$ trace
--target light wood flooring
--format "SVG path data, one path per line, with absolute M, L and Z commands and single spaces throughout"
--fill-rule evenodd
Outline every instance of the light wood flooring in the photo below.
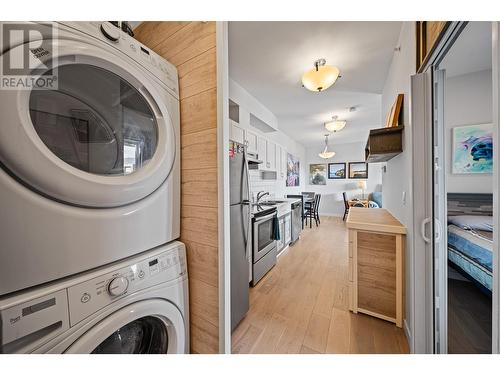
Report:
M 278 259 L 278 263 L 250 292 L 250 310 L 232 334 L 232 353 L 408 353 L 409 349 L 404 332 L 393 324 L 362 314 L 354 314 L 348 311 L 348 231 L 340 218 L 322 217 L 320 227 L 305 228 L 299 241 Z

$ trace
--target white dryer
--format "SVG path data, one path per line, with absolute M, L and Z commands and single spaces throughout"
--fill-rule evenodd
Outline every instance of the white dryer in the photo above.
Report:
M 74 22 L 63 23 L 24 24 L 37 26 L 38 33 L 13 33 L 0 55 L 1 62 L 14 61 L 28 51 L 31 65 L 22 69 L 20 75 L 29 75 L 34 66 L 45 71 L 42 76 L 57 76 L 58 89 L 18 89 L 0 90 L 0 239 L 0 296 L 98 267 L 148 250 L 178 238 L 180 230 L 180 152 L 178 79 L 175 67 L 125 33 L 106 22 Z M 52 50 L 40 52 L 40 44 L 46 39 Z
M 134 354 L 189 353 L 189 343 L 188 278 L 187 274 L 185 248 L 182 243 L 174 241 L 144 254 L 49 285 L 0 299 L 0 353 L 61 353 Z

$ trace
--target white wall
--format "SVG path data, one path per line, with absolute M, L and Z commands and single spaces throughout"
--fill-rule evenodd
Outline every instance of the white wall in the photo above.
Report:
M 490 123 L 492 122 L 492 79 L 491 70 L 488 70 L 447 78 L 445 84 L 445 144 L 447 180 L 447 192 L 472 193 L 492 193 L 493 185 L 492 174 L 452 174 L 452 146 L 453 142 L 452 133 L 452 128 L 457 126 Z
M 399 220 L 407 227 L 406 258 L 406 330 L 411 339 L 413 323 L 412 311 L 413 307 L 413 287 L 414 283 L 413 266 L 413 249 L 412 245 L 413 237 L 412 229 L 413 225 L 412 187 L 412 147 L 410 115 L 409 109 L 410 97 L 410 76 L 415 74 L 416 53 L 415 22 L 403 22 L 398 44 L 401 50 L 395 51 L 388 75 L 382 94 L 382 113 L 381 124 L 385 123 L 386 115 L 395 101 L 397 94 L 404 93 L 403 114 L 404 133 L 403 146 L 403 152 L 386 163 L 387 172 L 382 174 L 383 194 L 383 205 Z M 403 194 L 407 196 L 403 202 Z
M 319 211 L 321 215 L 343 216 L 344 212 L 344 205 L 342 196 L 342 192 L 346 191 L 348 198 L 361 198 L 361 190 L 356 186 L 359 179 L 327 179 L 326 185 L 311 185 L 309 182 L 309 164 L 324 164 L 342 162 L 346 162 L 346 175 L 348 172 L 348 162 L 364 162 L 365 154 L 365 142 L 350 143 L 330 145 L 329 149 L 333 150 L 336 153 L 334 157 L 326 161 L 317 155 L 323 149 L 309 148 L 306 151 L 306 179 L 305 191 L 311 191 L 322 195 L 321 198 Z M 376 164 L 370 163 L 368 172 L 367 187 L 365 191 L 365 198 L 371 192 L 376 191 L 380 191 L 382 182 L 381 164 Z

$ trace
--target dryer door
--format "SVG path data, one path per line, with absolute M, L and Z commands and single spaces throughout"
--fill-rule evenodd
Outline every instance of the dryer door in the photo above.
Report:
M 24 75 L 29 76 L 33 69 L 44 70 L 43 77 L 56 77 L 57 88 L 47 89 L 18 89 L 0 90 L 0 107 L 2 115 L 2 125 L 0 129 L 0 161 L 4 168 L 25 185 L 42 194 L 58 201 L 86 207 L 113 207 L 125 205 L 140 200 L 153 192 L 165 181 L 173 167 L 176 149 L 175 132 L 166 103 L 172 101 L 167 92 L 158 82 L 135 62 L 119 52 L 99 45 L 87 44 L 78 41 L 54 39 L 54 54 L 48 54 L 32 61 L 32 68 L 25 68 Z M 2 59 L 15 60 L 36 41 L 13 48 L 2 55 Z
M 179 354 L 187 353 L 186 336 L 186 328 L 181 314 L 177 308 L 171 303 L 161 299 L 153 299 L 134 303 L 113 313 L 86 332 L 68 348 L 65 353 L 80 354 Z

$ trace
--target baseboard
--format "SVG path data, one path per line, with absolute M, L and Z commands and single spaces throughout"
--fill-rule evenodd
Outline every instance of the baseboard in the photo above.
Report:
M 408 343 L 410 349 L 410 353 L 412 354 L 414 353 L 413 349 L 413 345 L 411 336 L 411 332 L 406 319 L 404 319 L 403 322 L 403 327 Z

